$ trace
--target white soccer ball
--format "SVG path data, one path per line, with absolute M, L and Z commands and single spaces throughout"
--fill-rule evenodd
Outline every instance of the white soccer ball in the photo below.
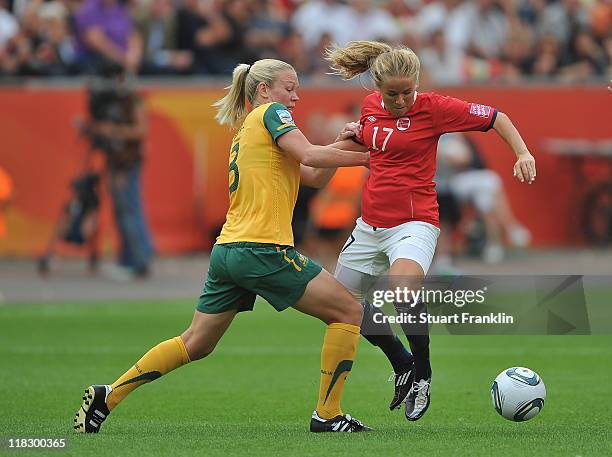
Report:
M 500 415 L 509 420 L 517 422 L 526 421 L 536 416 L 543 408 L 546 397 L 546 389 L 542 380 L 538 374 L 528 368 L 520 367 L 512 367 L 503 371 L 496 377 L 491 389 L 492 400 L 494 408 Z

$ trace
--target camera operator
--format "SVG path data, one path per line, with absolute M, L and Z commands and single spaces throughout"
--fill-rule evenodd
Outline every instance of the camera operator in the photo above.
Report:
M 121 78 L 97 80 L 90 88 L 89 97 L 89 106 L 90 120 L 82 129 L 92 143 L 93 149 L 101 150 L 105 154 L 111 196 L 113 201 L 114 216 L 120 239 L 119 267 L 109 272 L 118 279 L 145 278 L 150 274 L 150 264 L 153 254 L 152 242 L 144 215 L 141 199 L 141 171 L 143 159 L 143 144 L 147 131 L 146 114 L 142 99 L 130 88 L 125 80 Z

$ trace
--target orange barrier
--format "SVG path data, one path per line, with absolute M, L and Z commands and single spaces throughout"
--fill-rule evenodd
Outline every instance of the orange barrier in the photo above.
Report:
M 578 244 L 582 242 L 577 214 L 582 204 L 580 197 L 587 186 L 606 177 L 598 165 L 594 164 L 582 178 L 577 173 L 571 160 L 551 154 L 543 147 L 547 139 L 611 139 L 612 98 L 603 87 L 530 87 L 526 88 L 453 88 L 439 92 L 494 106 L 510 115 L 537 159 L 538 169 L 537 182 L 531 186 L 517 184 L 512 177 L 513 155 L 494 133 L 473 135 L 488 164 L 500 174 L 517 217 L 533 232 L 535 245 L 552 246 Z M 210 248 L 213 230 L 223 223 L 227 204 L 227 156 L 231 133 L 214 122 L 211 105 L 222 93 L 221 88 L 206 87 L 146 88 L 144 94 L 149 115 L 150 132 L 146 147 L 146 162 L 143 175 L 145 210 L 151 225 L 157 249 L 159 253 L 179 253 Z M 88 145 L 77 136 L 73 123 L 75 117 L 85 115 L 86 95 L 82 88 L 26 88 L 0 88 L 0 164 L 12 178 L 14 185 L 13 199 L 7 215 L 8 234 L 0 242 L 0 255 L 35 255 L 43 249 L 53 229 L 62 205 L 69 197 L 69 182 L 79 171 Z M 335 113 L 352 113 L 367 93 L 364 89 L 344 86 L 329 88 L 303 88 L 295 118 L 309 136 L 308 123 L 313 116 L 328 117 Z M 110 217 L 107 207 L 104 218 L 107 226 Z

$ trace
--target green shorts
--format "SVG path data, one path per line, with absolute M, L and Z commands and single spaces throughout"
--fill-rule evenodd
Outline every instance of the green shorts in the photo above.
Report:
M 238 242 L 215 245 L 211 253 L 208 275 L 197 308 L 200 312 L 214 314 L 231 310 L 252 311 L 257 294 L 268 301 L 279 312 L 293 305 L 302 297 L 309 282 L 321 272 L 322 268 L 318 263 L 299 253 L 292 247 L 269 244 L 245 242 Z

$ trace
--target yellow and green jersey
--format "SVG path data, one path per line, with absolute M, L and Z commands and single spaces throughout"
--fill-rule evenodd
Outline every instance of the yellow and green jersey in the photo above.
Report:
M 284 134 L 297 128 L 290 113 L 285 106 L 279 103 L 267 103 L 256 108 L 248 114 L 239 130 L 233 139 L 229 160 L 229 183 L 230 203 L 224 226 L 216 243 L 247 242 L 268 243 L 293 246 L 293 236 L 291 224 L 293 212 L 297 197 L 300 179 L 300 163 L 287 153 L 283 152 L 276 144 L 277 139 Z

